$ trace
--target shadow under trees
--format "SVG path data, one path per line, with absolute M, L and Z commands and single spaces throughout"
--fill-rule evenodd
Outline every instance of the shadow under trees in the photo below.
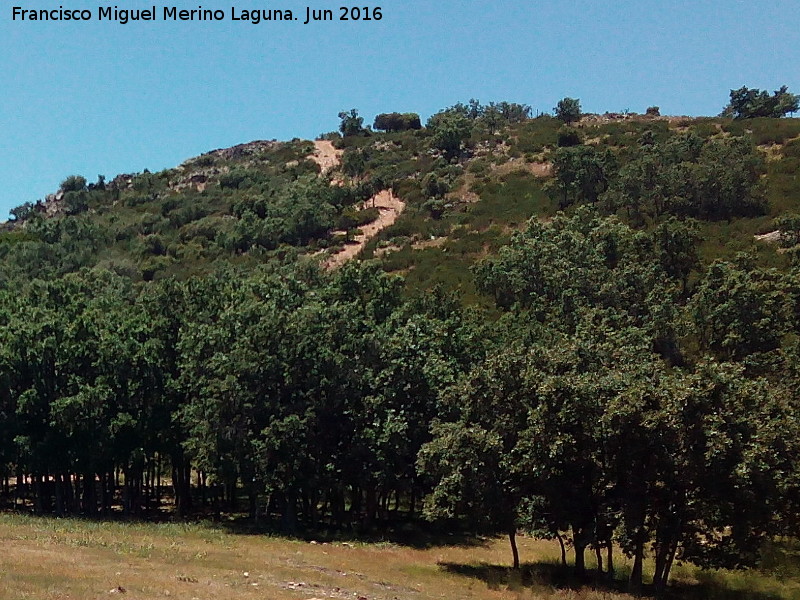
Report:
M 573 591 L 592 590 L 608 593 L 621 594 L 629 593 L 627 579 L 620 577 L 626 574 L 623 568 L 614 579 L 609 579 L 608 574 L 588 569 L 583 577 L 577 576 L 573 567 L 544 561 L 522 563 L 518 570 L 508 566 L 483 563 L 477 564 L 467 564 L 447 562 L 437 563 L 445 572 L 482 581 L 491 590 L 508 589 L 514 591 L 529 589 L 569 590 Z M 711 572 L 705 572 L 709 577 L 701 577 L 697 583 L 676 582 L 661 590 L 652 585 L 644 585 L 639 595 L 644 597 L 680 600 L 710 599 L 721 600 L 780 600 L 784 597 L 771 591 L 733 589 L 727 586 L 724 580 L 714 576 Z

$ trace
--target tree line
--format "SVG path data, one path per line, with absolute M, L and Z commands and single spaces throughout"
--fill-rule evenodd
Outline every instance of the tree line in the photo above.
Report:
M 645 552 L 655 555 L 655 586 L 665 586 L 674 560 L 692 560 L 701 567 L 754 565 L 766 537 L 797 532 L 800 450 L 798 414 L 798 275 L 759 268 L 746 256 L 712 265 L 690 286 L 685 275 L 697 267 L 697 236 L 690 224 L 672 218 L 650 232 L 636 230 L 587 206 L 544 225 L 533 220 L 507 247 L 474 267 L 478 285 L 494 303 L 493 318 L 438 291 L 406 299 L 400 278 L 382 273 L 375 264 L 351 264 L 330 275 L 310 263 L 244 272 L 228 267 L 180 282 L 170 279 L 139 283 L 98 268 L 0 291 L 0 491 L 6 503 L 44 513 L 153 515 L 169 496 L 179 514 L 240 510 L 286 531 L 317 527 L 370 529 L 405 520 L 434 519 L 441 527 L 508 534 L 517 566 L 516 531 L 560 540 L 565 556 L 571 547 L 578 573 L 585 572 L 585 551 L 591 549 L 607 573 L 614 573 L 612 546 L 634 558 L 630 589 L 641 590 Z
M 399 504 L 410 513 L 420 511 L 424 487 L 414 468 L 417 447 L 425 437 L 439 390 L 472 360 L 470 330 L 452 303 L 427 300 L 414 303 L 401 301 L 400 281 L 369 268 L 350 267 L 329 280 L 314 267 L 247 275 L 227 269 L 180 283 L 170 279 L 140 285 L 103 269 L 85 270 L 50 281 L 33 280 L 24 290 L 3 290 L 0 426 L 0 469 L 6 501 L 44 513 L 98 515 L 121 509 L 135 515 L 153 514 L 163 492 L 157 482 L 170 480 L 177 511 L 186 515 L 204 494 L 209 510 L 232 510 L 240 493 L 248 496 L 251 513 L 280 514 L 285 529 L 330 522 L 338 527 L 371 523 Z M 194 472 L 201 484 L 189 481 Z

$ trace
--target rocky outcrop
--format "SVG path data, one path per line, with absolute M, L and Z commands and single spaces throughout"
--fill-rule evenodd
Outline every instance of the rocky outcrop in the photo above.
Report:
M 170 189 L 177 191 L 192 187 L 199 191 L 203 191 L 209 183 L 219 180 L 220 176 L 230 171 L 227 166 L 219 167 L 191 168 L 191 165 L 185 163 L 175 171 L 180 175 L 176 178 L 170 180 Z
M 193 163 L 204 161 L 204 157 L 219 158 L 226 160 L 241 160 L 249 158 L 257 157 L 262 154 L 271 151 L 282 143 L 275 140 L 266 141 L 264 140 L 257 140 L 248 143 L 240 144 L 227 148 L 213 150 L 185 162 L 184 165 L 190 165 Z
M 776 230 L 763 234 L 753 236 L 756 240 L 768 243 L 778 243 L 781 238 L 781 230 Z
M 114 190 L 123 190 L 131 188 L 133 183 L 133 179 L 135 178 L 135 174 L 119 174 L 109 183 L 107 185 L 108 188 Z

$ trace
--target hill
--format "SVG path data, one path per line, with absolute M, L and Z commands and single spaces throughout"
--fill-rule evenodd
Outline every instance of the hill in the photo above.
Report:
M 340 113 L 340 130 L 312 141 L 259 141 L 210 152 L 162 172 L 123 175 L 90 183 L 73 174 L 45 202 L 18 207 L 0 235 L 0 500 L 11 510 L 90 517 L 248 519 L 287 534 L 324 531 L 392 534 L 432 522 L 439 532 L 506 535 L 515 570 L 521 563 L 517 533 L 558 541 L 564 568 L 571 554 L 576 582 L 587 580 L 586 550 L 593 552 L 599 577 L 639 594 L 646 582 L 660 594 L 679 561 L 707 569 L 752 567 L 764 561 L 774 540 L 800 534 L 800 341 L 800 216 L 800 120 L 769 117 L 696 119 L 624 114 L 580 115 L 577 100 L 563 99 L 556 119 L 511 102 L 455 104 L 422 124 L 416 114 L 379 114 L 372 132 L 355 110 Z M 620 570 L 620 551 L 631 567 Z
M 791 119 L 668 118 L 639 115 L 608 114 L 585 116 L 568 131 L 558 119 L 546 116 L 487 124 L 485 116 L 462 117 L 461 146 L 453 157 L 437 146 L 436 127 L 393 133 L 362 132 L 348 137 L 332 136 L 338 150 L 322 155 L 312 142 L 253 142 L 207 153 L 163 172 L 128 174 L 86 185 L 80 176 L 43 201 L 18 207 L 0 240 L 5 277 L 59 275 L 84 267 L 101 266 L 136 280 L 206 273 L 214 263 L 254 264 L 293 261 L 304 255 L 334 257 L 330 264 L 340 264 L 343 255 L 378 259 L 386 270 L 405 274 L 410 289 L 428 289 L 437 284 L 462 291 L 468 301 L 477 301 L 467 268 L 476 258 L 498 248 L 531 218 L 548 219 L 558 210 L 587 201 L 579 191 L 567 204 L 554 198 L 553 159 L 572 144 L 615 161 L 604 166 L 600 192 L 603 210 L 631 221 L 631 210 L 619 196 L 621 185 L 630 185 L 631 163 L 643 149 L 688 136 L 707 146 L 744 137 L 752 144 L 750 180 L 732 184 L 753 187 L 757 176 L 762 208 L 704 215 L 685 207 L 670 211 L 675 215 L 700 218 L 703 263 L 744 251 L 754 252 L 765 265 L 786 265 L 773 246 L 755 243 L 753 236 L 776 230 L 775 219 L 795 210 L 799 192 L 796 172 L 800 121 Z M 387 188 L 409 209 L 389 228 L 369 199 Z M 635 226 L 652 227 L 663 215 L 647 210 L 636 214 Z M 353 240 L 361 227 L 368 228 L 366 249 Z M 583 185 L 572 180 L 566 186 Z M 748 199 L 732 198 L 734 204 Z

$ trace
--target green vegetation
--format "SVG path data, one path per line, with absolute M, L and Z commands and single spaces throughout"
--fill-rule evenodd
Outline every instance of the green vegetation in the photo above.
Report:
M 730 103 L 723 111 L 723 116 L 731 116 L 737 119 L 748 119 L 760 117 L 773 118 L 779 118 L 791 113 L 797 112 L 800 104 L 800 96 L 788 92 L 787 86 L 783 86 L 774 92 L 772 96 L 765 90 L 752 89 L 744 87 L 730 91 Z
M 344 137 L 358 135 L 364 133 L 363 122 L 363 118 L 358 115 L 357 109 L 352 109 L 349 111 L 343 111 L 339 113 L 340 123 L 339 130 Z
M 459 103 L 430 117 L 424 129 L 412 114 L 384 113 L 366 130 L 356 108 L 340 114 L 340 134 L 329 134 L 332 144 L 257 142 L 209 153 L 168 171 L 103 178 L 68 177 L 48 201 L 21 205 L 0 235 L 0 504 L 41 514 L 156 518 L 168 508 L 180 516 L 242 514 L 268 531 L 364 533 L 414 529 L 426 518 L 439 531 L 507 535 L 515 568 L 525 571 L 525 544 L 518 545 L 518 532 L 558 542 L 562 565 L 581 581 L 588 573 L 588 549 L 598 578 L 639 594 L 649 583 L 658 594 L 682 573 L 679 561 L 707 569 L 764 566 L 777 542 L 798 536 L 800 494 L 799 351 L 800 127 L 797 120 L 776 118 L 671 120 L 655 115 L 580 117 L 579 101 L 565 98 L 560 116 L 530 118 L 530 107 L 515 103 Z M 384 214 L 370 199 L 388 189 L 403 202 L 403 213 L 363 244 L 360 258 L 332 271 L 319 266 Z M 753 236 L 772 232 L 773 244 Z
M 421 129 L 420 116 L 416 113 L 383 113 L 376 116 L 373 127 L 375 130 L 391 132 L 396 132 L 408 130 L 417 130 Z
M 554 110 L 556 118 L 567 124 L 570 124 L 579 120 L 581 116 L 581 111 L 580 100 L 566 97 L 560 100 Z
M 428 120 L 427 127 L 432 132 L 432 143 L 433 147 L 443 152 L 446 158 L 453 158 L 458 154 L 464 142 L 470 137 L 472 130 L 472 125 L 469 118 L 456 111 L 446 111 L 433 116 Z

